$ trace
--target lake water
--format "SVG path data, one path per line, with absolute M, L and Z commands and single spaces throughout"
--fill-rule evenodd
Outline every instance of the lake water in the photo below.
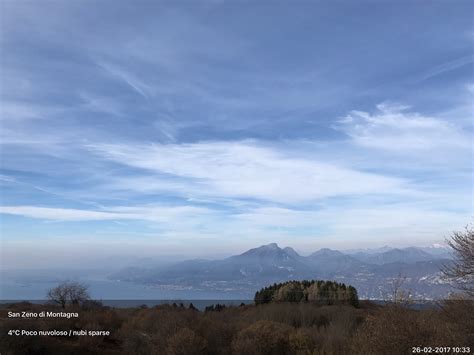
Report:
M 17 300 L 40 301 L 45 299 L 47 291 L 63 281 L 68 280 L 80 282 L 89 286 L 88 291 L 93 299 L 100 300 L 107 304 L 113 305 L 114 300 L 126 301 L 119 304 L 139 305 L 144 303 L 151 306 L 157 300 L 176 300 L 211 301 L 215 302 L 225 300 L 227 304 L 240 304 L 240 302 L 248 303 L 252 295 L 220 292 L 212 292 L 189 290 L 164 290 L 158 288 L 130 282 L 114 281 L 106 278 L 114 271 L 94 270 L 69 270 L 65 271 L 51 270 L 2 270 L 0 274 L 0 300 Z

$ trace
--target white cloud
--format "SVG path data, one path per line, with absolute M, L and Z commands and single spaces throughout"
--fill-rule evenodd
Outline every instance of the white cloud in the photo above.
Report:
M 153 93 L 153 88 L 134 75 L 129 72 L 122 69 L 117 66 L 108 63 L 102 62 L 97 64 L 111 75 L 119 79 L 125 83 L 131 88 L 139 94 L 145 98 L 149 98 Z
M 285 154 L 280 150 L 246 142 L 211 142 L 209 143 L 183 144 L 137 144 L 133 145 L 115 144 L 97 144 L 89 146 L 92 151 L 109 160 L 136 168 L 140 168 L 159 174 L 168 174 L 190 180 L 190 184 L 200 186 L 197 192 L 195 188 L 189 191 L 190 196 L 203 196 L 249 198 L 284 203 L 307 202 L 333 196 L 397 193 L 409 193 L 404 179 L 388 177 L 379 174 L 363 172 L 308 158 Z M 148 185 L 151 189 L 156 185 L 161 189 L 167 185 L 153 182 Z M 143 184 L 138 189 L 144 189 Z
M 17 121 L 35 119 L 47 119 L 65 110 L 63 107 L 51 105 L 43 105 L 20 101 L 2 100 L 0 107 L 0 121 L 4 122 L 5 125 L 5 121 Z
M 109 220 L 121 219 L 126 216 L 115 213 L 74 209 L 41 207 L 33 206 L 0 206 L 0 213 L 4 214 L 17 215 L 39 219 L 51 220 L 72 221 Z
M 182 219 L 183 224 L 186 220 L 199 218 L 211 212 L 207 209 L 189 206 L 144 206 L 124 207 L 120 206 L 108 208 L 99 211 L 78 209 L 29 206 L 0 206 L 0 213 L 6 214 L 23 216 L 38 219 L 60 221 L 76 221 L 121 220 L 143 220 L 162 223 L 177 222 Z
M 443 150 L 448 149 L 471 149 L 472 137 L 453 123 L 433 117 L 425 116 L 407 111 L 408 107 L 380 104 L 376 113 L 372 114 L 367 112 L 353 111 L 346 117 L 340 121 L 339 128 L 351 137 L 356 145 L 372 148 L 377 148 L 390 151 L 406 152 L 410 154 L 420 151 L 431 151 L 435 149 Z
M 455 70 L 471 63 L 474 61 L 474 55 L 468 55 L 463 57 L 444 63 L 432 68 L 422 75 L 419 79 L 420 81 L 425 80 L 442 74 L 450 71 Z

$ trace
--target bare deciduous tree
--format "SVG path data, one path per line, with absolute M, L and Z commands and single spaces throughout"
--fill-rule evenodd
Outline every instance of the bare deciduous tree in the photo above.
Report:
M 470 225 L 465 227 L 465 231 L 459 231 L 453 232 L 451 236 L 447 241 L 448 245 L 451 247 L 453 254 L 453 263 L 444 266 L 443 271 L 445 277 L 454 281 L 459 289 L 465 292 L 469 297 L 474 297 L 474 230 L 472 225 Z
M 399 273 L 397 277 L 392 279 L 392 281 L 390 284 L 390 292 L 385 294 L 384 298 L 386 304 L 404 305 L 406 306 L 413 303 L 412 292 L 404 287 L 404 285 L 407 281 L 407 277 Z
M 53 302 L 59 304 L 64 309 L 68 303 L 72 305 L 77 305 L 81 304 L 90 299 L 90 297 L 87 291 L 87 286 L 77 282 L 72 282 L 66 281 L 53 288 L 49 290 L 47 294 L 47 298 Z
M 51 301 L 58 304 L 64 309 L 67 303 L 67 296 L 68 294 L 67 289 L 65 284 L 63 283 L 54 288 L 50 289 L 47 294 L 47 298 Z

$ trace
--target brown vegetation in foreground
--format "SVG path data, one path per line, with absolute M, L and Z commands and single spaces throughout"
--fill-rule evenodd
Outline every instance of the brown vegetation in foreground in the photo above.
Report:
M 395 304 L 379 306 L 363 300 L 358 308 L 348 305 L 320 305 L 309 303 L 274 303 L 233 307 L 219 307 L 202 312 L 182 306 L 164 305 L 151 308 L 113 309 L 102 307 L 91 309 L 79 309 L 73 306 L 66 308 L 67 312 L 79 311 L 79 318 L 63 319 L 7 319 L 7 311 L 31 310 L 37 312 L 44 309 L 53 310 L 52 306 L 17 304 L 1 309 L 0 332 L 0 351 L 3 355 L 14 354 L 210 354 L 382 354 L 410 354 L 412 346 L 471 346 L 471 352 L 474 344 L 474 306 L 472 301 L 445 301 L 440 308 L 425 310 L 415 310 Z M 19 337 L 7 335 L 8 329 L 71 329 L 110 330 L 111 336 L 89 337 Z M 62 311 L 61 306 L 57 306 L 56 311 Z

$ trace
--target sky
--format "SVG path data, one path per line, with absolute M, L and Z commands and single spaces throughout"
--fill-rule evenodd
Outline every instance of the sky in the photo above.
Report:
M 148 256 L 160 258 L 217 257 L 242 252 L 246 249 L 271 242 L 293 247 L 303 254 L 325 247 L 338 249 L 418 245 L 431 245 L 473 221 L 473 177 L 474 5 L 471 1 L 149 1 L 47 1 L 5 0 L 0 2 L 0 169 L 0 226 L 3 268 L 83 266 L 119 258 Z

